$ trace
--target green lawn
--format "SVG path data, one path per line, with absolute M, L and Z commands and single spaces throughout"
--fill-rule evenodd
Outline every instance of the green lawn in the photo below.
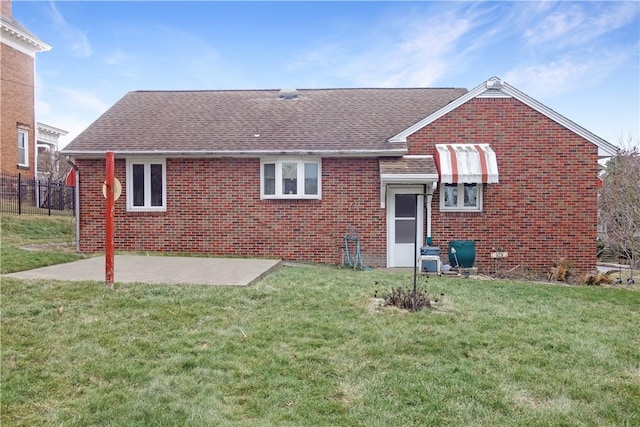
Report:
M 190 286 L 122 285 L 109 292 L 100 281 L 80 283 L 2 279 L 1 401 L 2 425 L 168 425 L 307 426 L 486 425 L 557 425 L 640 426 L 640 292 L 635 288 L 578 287 L 455 278 L 430 278 L 425 287 L 437 302 L 434 308 L 414 313 L 372 307 L 372 297 L 398 285 L 411 285 L 411 274 L 378 270 L 363 272 L 335 268 L 299 267 L 282 269 L 250 288 Z
M 82 257 L 77 254 L 60 250 L 44 251 L 26 251 L 20 248 L 28 244 L 51 243 L 60 243 L 75 248 L 75 221 L 74 217 L 18 216 L 0 213 L 0 225 L 1 229 L 0 242 L 0 273 L 5 274 L 18 271 L 22 271 L 39 267 L 77 260 Z

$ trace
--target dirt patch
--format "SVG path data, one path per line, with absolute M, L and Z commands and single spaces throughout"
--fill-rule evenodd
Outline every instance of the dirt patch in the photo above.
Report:
M 70 253 L 76 253 L 76 247 L 75 243 L 44 243 L 40 244 L 33 244 L 22 246 L 21 249 L 29 251 L 52 251 Z

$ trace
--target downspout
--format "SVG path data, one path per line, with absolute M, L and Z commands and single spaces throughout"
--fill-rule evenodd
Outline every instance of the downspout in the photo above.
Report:
M 433 182 L 431 185 L 431 189 L 427 187 L 426 195 L 427 217 L 427 231 L 426 236 L 427 238 L 431 237 L 431 211 L 432 197 L 437 187 L 437 182 Z
M 79 169 L 76 164 L 72 162 L 69 156 L 67 156 L 66 159 L 69 165 L 74 169 L 75 173 L 75 182 L 74 203 L 75 217 L 76 239 L 76 252 L 80 253 L 80 195 L 79 197 L 80 190 L 79 186 L 80 182 L 79 177 Z

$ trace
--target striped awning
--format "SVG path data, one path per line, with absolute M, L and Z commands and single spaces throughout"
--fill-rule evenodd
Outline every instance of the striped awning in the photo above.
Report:
M 440 183 L 498 183 L 499 179 L 497 162 L 495 153 L 488 144 L 436 144 L 436 154 L 435 159 L 440 178 Z

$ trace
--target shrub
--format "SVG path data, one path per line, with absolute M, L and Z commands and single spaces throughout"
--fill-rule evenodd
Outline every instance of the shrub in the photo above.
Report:
M 414 290 L 409 288 L 398 287 L 396 288 L 392 288 L 389 294 L 384 297 L 385 302 L 384 305 L 389 306 L 393 306 L 411 311 L 418 311 L 427 307 L 431 307 L 431 303 L 426 291 L 420 289 L 416 289 L 415 294 L 415 300 L 414 297 Z

